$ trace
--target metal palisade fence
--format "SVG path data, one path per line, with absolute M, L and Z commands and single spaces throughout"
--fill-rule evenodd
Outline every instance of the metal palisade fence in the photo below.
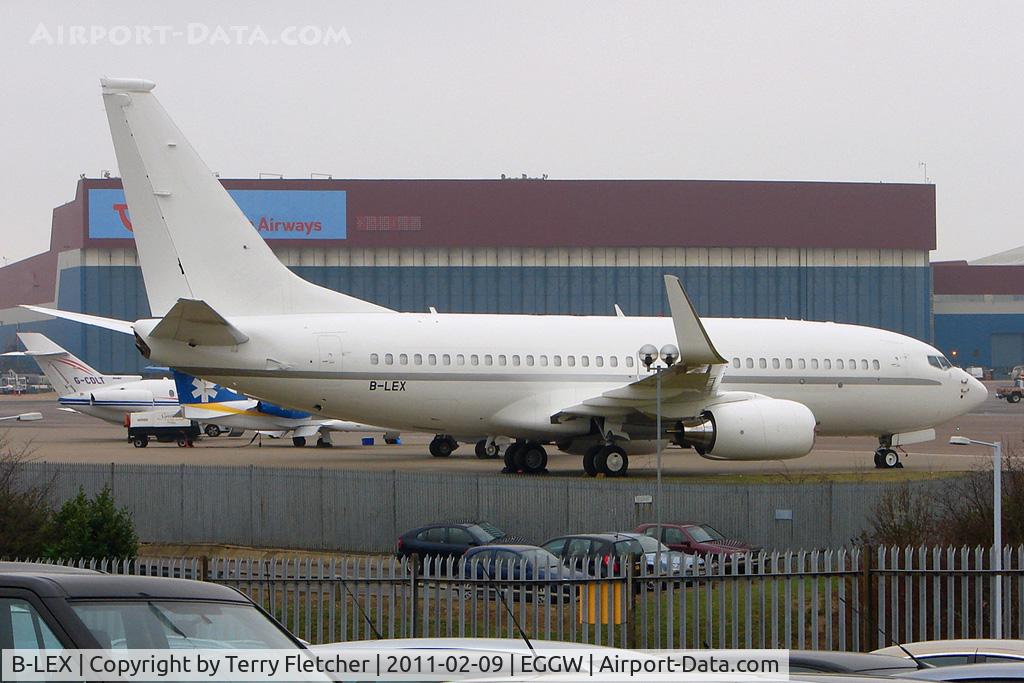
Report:
M 1001 571 L 992 570 L 992 550 L 977 548 L 862 548 L 764 553 L 709 557 L 678 574 L 656 574 L 643 562 L 636 564 L 626 557 L 600 562 L 575 561 L 568 564 L 542 568 L 527 562 L 427 561 L 387 556 L 257 559 L 216 558 L 142 558 L 130 561 L 96 560 L 72 563 L 102 571 L 207 580 L 238 588 L 298 636 L 314 644 L 367 639 L 414 637 L 520 637 L 641 648 L 780 648 L 860 651 L 918 639 L 991 637 L 995 630 L 993 598 L 1001 587 L 1003 636 L 1024 638 L 1024 548 L 1004 548 Z

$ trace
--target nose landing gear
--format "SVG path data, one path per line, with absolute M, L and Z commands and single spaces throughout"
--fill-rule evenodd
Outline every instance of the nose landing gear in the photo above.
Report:
M 874 458 L 875 467 L 879 469 L 885 469 L 904 468 L 897 452 L 888 446 L 882 445 L 875 451 Z
M 448 435 L 436 435 L 429 445 L 429 451 L 432 456 L 437 457 L 449 457 L 453 451 L 458 448 L 458 444 L 455 439 Z

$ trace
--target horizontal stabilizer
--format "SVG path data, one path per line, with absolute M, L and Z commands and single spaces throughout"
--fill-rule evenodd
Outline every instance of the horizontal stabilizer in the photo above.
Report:
M 166 339 L 184 342 L 194 346 L 233 346 L 248 342 L 248 337 L 226 320 L 204 301 L 189 299 L 179 299 L 163 318 L 153 329 L 150 336 L 157 339 Z
M 708 335 L 689 298 L 677 277 L 672 275 L 665 275 L 664 278 L 679 349 L 681 364 L 690 367 L 705 365 L 725 364 L 726 360 L 718 353 Z
M 31 305 L 21 305 L 20 307 L 53 317 L 65 319 L 100 328 L 106 329 L 125 334 L 134 335 L 134 328 L 132 322 L 86 314 L 42 307 Z

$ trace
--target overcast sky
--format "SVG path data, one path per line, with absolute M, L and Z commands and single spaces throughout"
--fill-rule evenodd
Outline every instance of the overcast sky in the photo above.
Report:
M 652 178 L 924 182 L 923 160 L 937 189 L 938 259 L 975 258 L 1023 244 L 1021 180 L 1024 2 L 477 2 L 193 2 L 4 0 L 0 7 L 0 160 L 0 256 L 13 261 L 47 250 L 52 208 L 72 199 L 78 175 L 117 169 L 97 84 L 100 75 L 137 76 L 157 81 L 159 98 L 213 169 L 228 177 L 251 177 L 263 170 L 304 178 L 314 171 L 352 178 L 497 178 L 501 172 L 567 178 Z M 77 29 L 89 44 L 68 45 Z

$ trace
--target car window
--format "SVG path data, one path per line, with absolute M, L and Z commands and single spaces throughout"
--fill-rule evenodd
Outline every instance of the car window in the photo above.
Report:
M 542 546 L 547 551 L 556 556 L 562 556 L 566 545 L 566 538 L 559 538 L 551 541 Z
M 433 527 L 421 532 L 419 539 L 431 543 L 445 543 L 446 529 L 445 527 Z
M 572 557 L 587 557 L 590 553 L 591 543 L 590 539 L 573 538 L 568 541 L 565 552 L 565 556 Z
M 492 541 L 503 537 L 506 535 L 504 531 L 489 522 L 480 522 L 474 526 L 474 529 L 480 531 L 480 540 L 484 542 Z
M 618 556 L 643 554 L 643 549 L 637 540 L 630 539 L 619 541 L 614 544 L 614 555 Z
M 10 633 L 5 633 L 6 629 L 0 629 L 0 649 L 61 649 L 61 645 L 58 639 L 32 605 L 25 600 L 4 598 L 0 600 L 0 623 L 10 621 Z
M 921 656 L 917 658 L 926 661 L 929 665 L 938 666 L 945 666 L 966 664 L 970 664 L 974 663 L 974 655 L 962 654 L 941 654 L 943 655 Z
M 104 649 L 184 649 L 207 648 L 253 649 L 295 649 L 296 645 L 276 625 L 250 604 L 222 603 L 178 600 L 165 601 L 75 602 L 71 604 L 73 610 Z
M 701 543 L 706 542 L 721 541 L 725 539 L 718 531 L 709 525 L 697 525 L 689 527 L 688 531 L 694 540 Z
M 459 545 L 469 545 L 474 542 L 473 536 L 468 531 L 461 527 L 450 527 L 448 530 L 448 543 Z
M 499 566 L 517 566 L 522 562 L 523 558 L 516 552 L 505 550 L 498 550 L 495 555 L 495 559 Z
M 647 527 L 643 532 L 645 536 L 653 538 L 657 538 L 657 529 L 656 525 L 651 527 Z M 663 530 L 664 532 L 664 527 Z
M 680 529 L 668 527 L 663 529 L 664 533 L 664 541 L 667 545 L 680 544 L 685 544 L 688 540 L 687 536 Z

